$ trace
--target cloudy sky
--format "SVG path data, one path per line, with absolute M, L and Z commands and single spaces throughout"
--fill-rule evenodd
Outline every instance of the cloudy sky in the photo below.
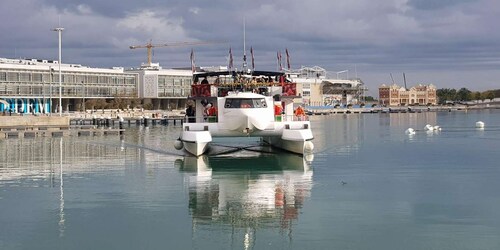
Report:
M 359 76 L 367 85 L 373 95 L 381 83 L 391 83 L 391 73 L 397 83 L 402 84 L 404 71 L 409 85 L 420 83 L 432 83 L 441 88 L 467 88 L 480 91 L 500 87 L 500 0 L 317 0 L 300 1 L 294 0 L 141 0 L 124 0 L 120 1 L 100 0 L 0 0 L 0 58 L 19 58 L 57 59 L 57 33 L 50 30 L 60 25 L 65 28 L 63 35 L 63 62 L 75 63 L 96 67 L 136 67 L 146 60 L 146 49 L 129 49 L 129 45 L 143 45 L 151 40 L 155 44 L 216 41 L 225 43 L 195 46 L 167 47 L 154 49 L 154 62 L 158 62 L 164 67 L 188 67 L 190 51 L 194 49 L 198 66 L 227 65 L 228 49 L 232 47 L 236 67 L 241 67 L 243 50 L 243 24 L 245 19 L 247 54 L 251 45 L 254 50 L 257 70 L 276 70 L 276 51 L 290 50 L 292 68 L 318 65 L 332 72 L 347 70 L 349 77 Z M 348 77 L 344 72 L 340 77 Z

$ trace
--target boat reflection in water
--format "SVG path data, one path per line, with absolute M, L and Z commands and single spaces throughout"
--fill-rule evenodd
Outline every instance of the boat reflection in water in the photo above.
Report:
M 255 245 L 256 235 L 257 230 L 262 231 L 279 229 L 291 241 L 293 223 L 298 219 L 299 211 L 302 207 L 306 198 L 310 196 L 312 185 L 312 174 L 311 163 L 314 155 L 276 154 L 261 154 L 250 152 L 241 152 L 237 155 L 210 157 L 205 156 L 195 157 L 186 157 L 182 160 L 177 160 L 177 165 L 185 174 L 185 179 L 189 192 L 189 208 L 193 223 L 193 239 L 204 232 L 210 234 L 208 238 L 213 239 L 217 231 L 226 232 L 221 237 L 230 237 L 231 247 L 237 247 L 240 243 L 244 249 Z

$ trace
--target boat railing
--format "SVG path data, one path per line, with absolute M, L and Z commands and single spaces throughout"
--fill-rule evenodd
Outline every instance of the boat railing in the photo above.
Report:
M 204 116 L 198 115 L 200 116 L 185 116 L 184 118 L 184 122 L 187 123 L 217 123 L 218 121 L 218 116 Z M 302 121 L 309 121 L 309 116 L 305 115 L 298 115 L 300 116 L 294 115 L 275 115 L 275 121 L 278 122 Z
M 296 83 L 286 82 L 288 83 L 237 83 L 215 84 L 191 84 L 191 97 L 222 97 L 227 96 L 229 92 L 234 91 L 243 91 L 241 92 L 249 91 L 267 96 L 272 96 L 278 94 L 285 96 L 297 96 Z M 278 87 L 278 91 L 274 91 L 277 89 Z
M 205 116 L 199 115 L 197 116 L 185 116 L 184 118 L 184 122 L 187 123 L 214 123 L 218 122 L 218 116 Z
M 301 121 L 309 121 L 309 116 L 305 115 L 275 115 L 275 121 L 280 122 Z

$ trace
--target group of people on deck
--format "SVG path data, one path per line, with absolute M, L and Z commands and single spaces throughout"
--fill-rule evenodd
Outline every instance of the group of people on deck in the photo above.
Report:
M 204 120 L 208 120 L 208 122 L 216 122 L 217 120 L 217 109 L 213 104 L 212 102 L 211 102 L 206 105 L 205 104 L 204 115 Z
M 217 109 L 213 103 L 214 102 L 210 102 L 210 103 L 206 100 L 202 100 L 201 103 L 203 106 L 203 122 L 216 122 L 217 120 Z M 186 109 L 185 114 L 186 112 L 187 121 L 190 123 L 195 123 L 196 121 L 196 108 L 194 102 L 190 102 L 186 105 L 188 106 Z
M 201 84 L 209 84 L 209 82 L 207 78 L 208 77 L 204 77 L 202 81 L 201 80 Z M 217 77 L 214 82 L 214 84 L 218 84 L 219 82 L 219 77 Z M 199 81 L 197 77 L 194 80 L 194 84 L 199 84 L 199 82 L 197 81 Z
M 270 77 L 272 76 L 257 77 L 245 78 L 246 77 L 237 76 L 237 77 L 233 79 L 234 83 L 247 84 L 260 84 L 265 83 L 272 84 L 276 82 L 277 83 L 282 83 L 290 81 L 283 76 Z M 206 75 L 201 81 L 201 83 L 199 82 L 199 78 L 196 76 L 194 80 L 194 84 L 209 84 L 211 83 L 209 81 Z M 214 80 L 213 84 L 217 85 L 222 82 L 218 75 Z M 232 82 L 230 79 L 228 83 Z
M 304 120 L 306 117 L 305 111 L 302 106 L 298 106 L 294 111 L 294 119 L 296 119 L 300 121 Z M 275 104 L 274 107 L 274 111 L 275 121 L 282 121 L 282 115 L 284 114 L 282 106 L 278 104 Z

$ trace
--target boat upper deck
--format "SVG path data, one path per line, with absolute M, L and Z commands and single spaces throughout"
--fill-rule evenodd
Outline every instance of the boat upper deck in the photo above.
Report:
M 225 72 L 216 72 L 198 73 L 194 75 L 194 81 L 191 87 L 191 98 L 204 97 L 223 97 L 227 96 L 229 92 L 251 92 L 267 96 L 274 96 L 294 98 L 298 97 L 295 83 L 286 80 L 284 73 L 278 72 L 256 71 L 246 74 L 235 72 Z

